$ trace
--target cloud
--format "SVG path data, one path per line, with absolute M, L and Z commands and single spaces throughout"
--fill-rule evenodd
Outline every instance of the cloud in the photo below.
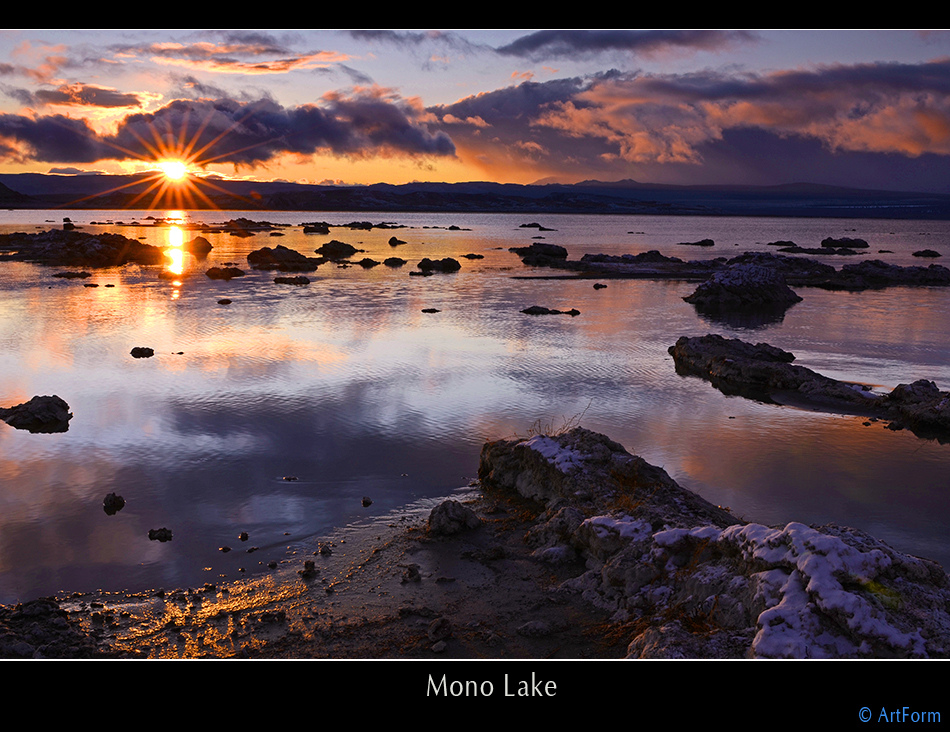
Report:
M 254 75 L 284 73 L 295 70 L 307 70 L 343 62 L 349 59 L 349 55 L 324 50 L 296 52 L 286 43 L 266 33 L 252 31 L 236 32 L 209 34 L 219 40 L 179 41 L 167 41 L 142 44 L 129 44 L 112 46 L 111 50 L 117 57 L 128 59 L 147 59 L 161 64 L 178 66 L 192 70 L 218 73 Z
M 120 92 L 114 89 L 88 84 L 76 83 L 63 85 L 53 90 L 38 90 L 32 94 L 32 98 L 36 103 L 44 105 L 64 105 L 84 107 L 102 107 L 109 108 L 142 107 L 142 100 L 137 94 Z
M 162 156 L 180 155 L 195 158 L 198 163 L 226 163 L 238 166 L 256 166 L 284 153 L 308 155 L 320 152 L 357 157 L 380 156 L 453 156 L 456 149 L 447 133 L 429 128 L 432 120 L 417 100 L 404 99 L 384 89 L 370 88 L 329 95 L 320 104 L 286 108 L 267 98 L 249 103 L 224 98 L 215 100 L 177 100 L 153 112 L 127 115 L 112 134 L 98 135 L 84 121 L 59 115 L 42 116 L 0 115 L 0 149 L 6 149 L 8 157 L 60 163 L 87 163 L 107 159 L 129 159 L 152 160 Z
M 511 43 L 496 49 L 498 53 L 538 60 L 547 58 L 588 56 L 594 54 L 620 51 L 643 55 L 654 55 L 672 50 L 707 51 L 721 50 L 738 42 L 751 42 L 757 37 L 751 32 L 742 30 L 732 31 L 702 29 L 696 30 L 635 30 L 619 29 L 597 30 L 565 29 L 551 29 L 538 31 L 519 38 Z
M 482 165 L 489 175 L 504 172 L 521 176 L 569 175 L 574 178 L 598 176 L 607 178 L 678 175 L 680 181 L 696 180 L 696 176 L 737 175 L 742 171 L 753 171 L 761 182 L 772 158 L 772 150 L 807 150 L 816 175 L 828 176 L 860 160 L 879 177 L 883 166 L 872 161 L 886 155 L 890 161 L 921 159 L 920 165 L 936 166 L 933 156 L 950 156 L 950 59 L 917 64 L 882 63 L 826 66 L 813 69 L 756 74 L 706 71 L 683 75 L 609 72 L 590 77 L 526 83 L 472 96 L 431 110 L 450 132 L 462 159 Z M 781 180 L 790 166 L 772 165 L 773 180 Z M 478 127 L 463 122 L 478 120 Z
M 705 146 L 721 140 L 724 130 L 759 129 L 779 137 L 796 136 L 817 139 L 831 151 L 859 151 L 917 156 L 927 153 L 950 155 L 950 59 L 921 64 L 872 64 L 824 67 L 811 71 L 778 72 L 760 75 L 705 72 L 683 75 L 657 75 L 611 72 L 589 78 L 527 83 L 471 97 L 435 110 L 446 123 L 469 119 L 481 119 L 480 137 L 484 139 L 489 127 L 498 145 L 511 147 L 533 140 L 552 154 L 576 160 L 580 154 L 590 159 L 626 161 L 632 163 L 701 163 Z M 468 140 L 460 129 L 455 140 L 463 146 Z

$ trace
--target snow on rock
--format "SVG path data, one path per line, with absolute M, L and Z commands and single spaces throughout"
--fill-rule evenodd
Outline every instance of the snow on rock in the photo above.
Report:
M 664 471 L 631 454 L 605 436 L 578 428 L 560 435 L 487 443 L 482 452 L 479 475 L 485 490 L 509 490 L 545 503 L 546 509 L 525 538 L 543 561 L 583 560 L 585 570 L 561 585 L 561 590 L 576 593 L 634 629 L 627 651 L 630 658 L 913 658 L 950 657 L 950 581 L 936 562 L 905 555 L 860 530 L 836 525 L 811 527 L 793 521 L 777 528 L 742 521 L 677 485 Z
M 518 444 L 536 451 L 542 455 L 560 471 L 566 473 L 582 468 L 584 460 L 584 455 L 572 449 L 564 447 L 553 438 L 541 435 L 537 435 Z

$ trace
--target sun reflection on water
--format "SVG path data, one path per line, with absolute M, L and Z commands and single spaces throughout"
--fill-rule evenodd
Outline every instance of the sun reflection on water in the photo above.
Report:
M 180 296 L 181 279 L 185 269 L 184 260 L 184 235 L 182 229 L 178 226 L 171 226 L 168 230 L 168 246 L 165 250 L 165 255 L 169 261 L 166 265 L 166 270 L 168 274 L 172 279 L 172 283 L 175 288 L 172 293 L 172 299 L 176 299 Z

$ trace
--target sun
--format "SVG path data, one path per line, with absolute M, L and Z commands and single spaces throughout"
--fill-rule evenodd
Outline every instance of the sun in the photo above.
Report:
M 164 160 L 158 162 L 158 166 L 165 178 L 171 181 L 180 181 L 188 175 L 188 169 L 186 164 L 180 160 Z

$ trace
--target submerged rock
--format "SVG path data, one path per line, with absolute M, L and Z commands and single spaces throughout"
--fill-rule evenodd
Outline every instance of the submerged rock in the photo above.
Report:
M 275 284 L 289 284 L 297 286 L 302 286 L 310 283 L 310 279 L 302 275 L 290 277 L 284 276 L 278 276 L 274 278 Z
M 572 309 L 567 311 L 557 310 L 535 305 L 524 309 L 520 312 L 531 315 L 567 314 L 573 317 L 579 315 L 580 311 L 576 309 Z
M 481 453 L 479 477 L 486 492 L 512 492 L 541 503 L 545 509 L 526 538 L 538 557 L 574 552 L 585 562 L 583 572 L 561 583 L 559 591 L 577 593 L 630 629 L 629 658 L 942 658 L 950 656 L 950 581 L 938 563 L 903 554 L 861 531 L 833 524 L 812 527 L 792 521 L 776 527 L 744 522 L 678 485 L 665 471 L 632 454 L 606 436 L 577 427 L 564 433 L 485 443 Z
M 245 275 L 244 271 L 236 267 L 227 266 L 229 267 L 211 267 L 206 272 L 206 276 L 212 279 L 226 281 L 236 277 L 240 277 Z
M 51 433 L 66 432 L 68 428 L 68 423 L 72 416 L 67 403 L 57 395 L 50 396 L 35 396 L 27 402 L 7 408 L 0 408 L 0 418 L 12 427 L 19 429 L 24 429 L 32 433 Z

